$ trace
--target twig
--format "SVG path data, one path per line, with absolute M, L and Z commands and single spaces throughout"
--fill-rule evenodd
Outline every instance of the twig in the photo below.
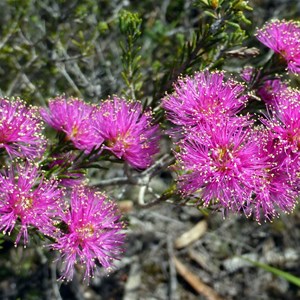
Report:
M 58 283 L 57 279 L 56 268 L 56 263 L 52 263 L 50 266 L 51 272 L 51 281 L 54 297 L 55 295 L 55 299 L 59 300 L 63 300 L 61 296 L 60 291 L 59 291 L 61 283 Z
M 143 172 L 133 176 L 132 177 L 126 169 L 126 174 L 127 176 L 118 177 L 109 179 L 102 180 L 94 185 L 96 187 L 101 187 L 115 185 L 123 184 L 138 185 L 144 186 L 148 185 L 152 177 L 156 175 L 160 170 L 169 165 L 173 163 L 175 159 L 168 154 L 165 154 L 157 161 L 151 166 Z
M 67 66 L 73 74 L 80 80 L 82 84 L 85 88 L 89 88 L 89 90 L 95 90 L 94 87 L 86 77 L 81 70 L 76 61 L 69 61 L 72 63 L 64 64 L 58 64 L 62 73 L 81 98 L 82 94 L 77 86 L 67 71 Z M 59 41 L 58 44 L 60 50 L 66 61 L 67 62 L 70 58 L 70 57 L 66 50 L 61 41 Z
M 138 291 L 140 287 L 141 281 L 141 271 L 140 264 L 137 256 L 136 259 L 132 262 L 130 270 L 129 275 L 125 288 L 124 296 L 123 299 L 126 300 L 138 300 L 139 298 Z
M 167 249 L 169 257 L 169 294 L 168 296 L 169 300 L 175 300 L 179 299 L 177 291 L 177 285 L 176 270 L 173 258 L 174 258 L 174 252 L 172 240 L 170 235 L 168 235 L 167 240 Z
M 159 171 L 163 168 L 167 166 L 172 164 L 175 160 L 175 158 L 169 154 L 165 154 L 151 166 L 149 168 L 142 172 L 142 175 L 147 175 L 148 173 L 152 177 Z
M 151 211 L 147 212 L 148 215 L 158 219 L 161 220 L 174 223 L 179 225 L 183 226 L 184 223 L 182 221 L 175 219 L 172 217 L 167 216 L 159 213 L 159 212 L 154 211 Z
M 210 287 L 200 280 L 200 278 L 193 273 L 179 260 L 174 256 L 173 258 L 177 271 L 198 293 L 203 295 L 205 296 L 207 300 L 222 300 L 222 298 Z
M 11 96 L 14 88 L 17 84 L 20 79 L 20 77 L 24 74 L 24 70 L 25 70 L 31 66 L 35 61 L 38 57 L 35 52 L 33 49 L 33 51 L 32 58 L 24 65 L 26 66 L 20 66 L 18 62 L 17 63 L 17 59 L 15 59 L 16 66 L 19 66 L 18 68 L 18 72 L 11 84 L 10 84 L 6 93 L 7 96 Z
M 145 206 L 145 203 L 144 199 L 145 193 L 147 189 L 147 187 L 148 186 L 144 185 L 140 187 L 139 191 L 138 200 L 138 204 L 141 206 Z
M 118 177 L 107 179 L 102 180 L 94 185 L 96 187 L 102 187 L 115 185 L 126 184 L 136 184 L 136 182 L 131 182 L 127 176 L 122 176 L 124 177 Z
M 171 197 L 168 195 L 164 195 L 164 194 L 162 195 L 158 198 L 150 202 L 144 204 L 140 204 L 139 202 L 139 206 L 143 208 L 150 208 L 163 202 L 166 203 L 172 203 L 170 204 L 174 203 L 172 202 L 165 201 Z
M 207 222 L 204 220 L 199 221 L 197 224 L 187 231 L 185 232 L 181 235 L 175 240 L 175 247 L 178 249 L 186 247 L 190 244 L 196 241 L 202 236 L 206 233 L 207 229 Z
M 19 25 L 17 20 L 16 22 L 15 20 L 14 24 L 11 25 L 10 28 L 9 32 L 6 34 L 0 42 L 0 51 L 3 48 L 8 41 L 15 31 L 16 29 L 19 30 L 18 25 Z
M 112 85 L 112 90 L 116 90 L 116 80 L 113 74 L 112 73 L 109 62 L 108 61 L 105 57 L 103 52 L 102 47 L 100 44 L 101 43 L 96 43 L 95 48 L 97 54 L 98 54 L 100 61 L 104 64 L 106 73 Z
M 26 73 L 23 72 L 22 77 L 22 78 L 24 81 L 28 86 L 37 96 L 42 103 L 45 103 L 45 99 L 44 98 L 37 88 L 30 80 L 26 74 Z
M 61 63 L 59 64 L 57 64 L 57 66 L 61 73 L 66 79 L 74 90 L 78 95 L 79 96 L 82 98 L 83 97 L 82 94 L 75 83 L 66 70 L 65 65 Z

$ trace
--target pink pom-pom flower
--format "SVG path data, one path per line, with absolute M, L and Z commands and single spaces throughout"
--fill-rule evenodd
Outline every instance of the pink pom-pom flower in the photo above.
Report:
M 287 66 L 290 71 L 294 73 L 300 73 L 300 23 L 293 21 L 278 20 L 274 20 L 265 24 L 262 28 L 258 30 L 256 35 L 258 40 L 266 46 L 271 49 L 278 54 L 287 62 Z
M 63 203 L 62 199 L 63 195 L 63 191 L 57 187 L 58 183 L 57 181 L 43 179 L 39 172 L 38 168 L 28 162 L 25 166 L 20 165 L 12 166 L 0 176 L 0 229 L 10 234 L 17 225 L 19 231 L 15 243 L 17 244 L 23 235 L 25 245 L 28 241 L 28 227 L 36 227 L 41 233 L 54 237 L 56 229 L 53 224 L 54 219 L 61 213 Z
M 113 99 L 104 101 L 95 113 L 93 117 L 94 129 L 98 138 L 104 141 L 103 149 L 109 150 L 111 152 L 118 158 L 126 161 L 135 168 L 144 169 L 150 166 L 153 161 L 153 157 L 158 151 L 158 142 L 159 138 L 158 129 L 158 125 L 152 125 L 153 120 L 151 112 L 150 110 L 143 112 L 141 103 L 137 102 L 130 102 L 115 96 Z
M 31 159 L 41 156 L 45 152 L 46 140 L 42 133 L 43 127 L 42 120 L 39 115 L 37 109 L 34 107 L 27 107 L 23 101 L 19 99 L 13 100 L 5 99 L 1 98 L 0 103 L 0 148 L 5 149 L 8 154 L 12 157 L 19 157 Z
M 79 99 L 71 98 L 67 98 L 63 96 L 49 100 L 49 109 L 42 108 L 40 111 L 42 116 L 46 123 L 58 131 L 64 132 L 67 140 L 72 142 L 77 149 L 82 150 L 88 153 L 99 146 L 103 142 L 101 141 L 97 144 L 91 124 L 91 117 L 94 107 L 90 105 Z
M 63 264 L 63 274 L 62 278 L 68 280 L 73 279 L 75 264 L 79 263 L 85 266 L 85 274 L 84 278 L 88 280 L 94 273 L 98 261 L 104 268 L 111 268 L 114 259 L 118 259 L 123 250 L 122 247 L 125 237 L 122 231 L 124 225 L 120 220 L 120 216 L 117 212 L 117 207 L 115 203 L 110 200 L 103 194 L 92 190 L 84 186 L 75 186 L 72 191 L 70 203 L 70 209 L 66 211 L 62 219 L 67 228 L 51 247 L 55 250 L 60 251 Z

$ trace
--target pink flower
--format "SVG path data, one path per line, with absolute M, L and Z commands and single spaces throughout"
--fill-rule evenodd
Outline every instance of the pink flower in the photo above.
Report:
M 274 105 L 275 99 L 279 92 L 280 92 L 286 89 L 288 86 L 287 84 L 283 82 L 279 79 L 275 79 L 271 80 L 268 80 L 264 81 L 262 86 L 258 88 L 257 92 L 258 94 L 266 104 L 270 105 Z
M 256 34 L 259 41 L 280 55 L 287 62 L 287 66 L 289 70 L 295 73 L 300 73 L 300 23 L 293 21 L 277 20 L 273 20 L 273 21 L 266 23 L 263 28 L 259 29 Z
M 278 215 L 277 208 L 285 212 L 291 212 L 295 206 L 296 200 L 299 196 L 300 181 L 299 180 L 300 154 L 300 91 L 293 89 L 287 88 L 275 94 L 268 118 L 262 118 L 261 121 L 266 127 L 265 132 L 261 134 L 261 148 L 260 155 L 266 162 L 263 175 L 260 179 L 255 194 L 254 202 L 256 206 L 256 218 L 258 219 L 261 212 L 265 215 L 268 220 Z
M 97 136 L 100 140 L 104 140 L 104 149 L 111 151 L 115 156 L 126 161 L 135 168 L 144 169 L 148 167 L 153 162 L 153 155 L 158 152 L 158 142 L 159 138 L 158 131 L 158 125 L 153 125 L 152 123 L 153 119 L 150 111 L 143 112 L 141 103 L 137 102 L 129 102 L 124 99 L 114 97 L 112 100 L 108 100 L 103 102 L 95 113 L 94 118 L 94 127 Z
M 179 153 L 176 154 L 180 171 L 185 173 L 179 176 L 179 187 L 183 195 L 187 195 L 196 194 L 203 201 L 205 206 L 216 203 L 218 207 L 236 211 L 245 210 L 251 201 L 252 193 L 258 177 L 262 175 L 262 168 L 263 162 L 259 157 L 259 148 L 257 144 L 258 135 L 249 128 L 246 129 L 239 124 L 231 121 L 224 123 L 208 123 L 196 126 L 198 132 L 191 132 L 180 144 L 181 148 Z
M 243 80 L 248 83 L 250 83 L 253 79 L 254 74 L 255 76 L 256 70 L 254 67 L 250 66 L 247 66 L 245 67 L 244 67 L 240 75 Z
M 94 108 L 90 105 L 81 100 L 72 98 L 67 99 L 66 97 L 62 96 L 56 98 L 49 101 L 49 109 L 42 108 L 40 111 L 43 118 L 50 126 L 59 131 L 64 132 L 66 136 L 66 140 L 71 141 L 77 149 L 83 150 L 86 152 L 91 152 L 93 148 L 96 148 L 100 146 L 103 141 L 99 140 L 96 143 L 91 124 L 91 114 Z
M 167 118 L 174 124 L 182 126 L 193 126 L 200 123 L 200 122 L 232 117 L 244 107 L 247 100 L 247 96 L 242 94 L 246 88 L 242 84 L 230 79 L 226 80 L 224 72 L 209 73 L 209 71 L 195 73 L 193 77 L 188 76 L 179 80 L 174 86 L 174 93 L 166 96 L 163 100 L 163 106 L 167 112 Z
M 287 155 L 292 154 L 299 156 L 300 154 L 300 91 L 295 89 L 286 88 L 286 89 L 277 94 L 275 98 L 274 104 L 271 115 L 268 119 L 261 119 L 262 123 L 266 125 L 269 130 L 271 131 L 273 139 L 276 139 L 283 148 L 283 150 Z
M 105 195 L 99 192 L 95 192 L 87 187 L 81 186 L 73 187 L 71 198 L 69 211 L 66 212 L 61 220 L 67 225 L 67 229 L 65 233 L 62 232 L 56 243 L 52 245 L 52 248 L 60 251 L 64 266 L 63 278 L 72 279 L 74 272 L 74 265 L 79 262 L 80 264 L 85 265 L 85 280 L 93 276 L 97 261 L 105 268 L 111 267 L 113 259 L 118 259 L 122 251 L 122 247 L 125 236 L 120 232 L 123 228 L 123 224 L 120 220 L 120 216 L 117 212 L 117 208 L 115 203 L 107 199 Z
M 18 99 L 14 100 L 0 99 L 0 147 L 6 150 L 11 157 L 23 157 L 31 159 L 42 155 L 45 150 L 46 140 L 42 133 L 43 127 L 41 118 L 39 117 L 37 109 L 33 107 L 28 108 L 22 100 Z
M 275 139 L 270 131 L 265 129 L 259 133 L 260 137 L 259 141 L 261 148 L 259 155 L 265 166 L 262 169 L 262 176 L 259 177 L 254 190 L 254 195 L 250 210 L 252 210 L 255 217 L 258 222 L 263 218 L 266 220 L 270 220 L 279 215 L 279 211 L 282 211 L 286 213 L 290 212 L 294 209 L 298 195 L 297 186 L 297 176 L 289 171 L 291 161 L 286 161 L 286 155 L 277 139 Z
M 20 228 L 15 243 L 17 244 L 23 235 L 25 245 L 28 241 L 28 227 L 33 226 L 46 235 L 53 236 L 56 229 L 52 223 L 53 219 L 61 210 L 61 206 L 62 190 L 57 188 L 57 182 L 53 181 L 48 181 L 42 178 L 37 168 L 32 165 L 28 164 L 25 166 L 17 165 L 16 167 L 12 167 L 3 174 L 0 174 L 0 229 L 10 234 L 12 230 L 20 224 Z
M 179 173 L 179 189 L 183 195 L 192 195 L 200 198 L 204 206 L 213 205 L 226 211 L 243 212 L 248 217 L 253 215 L 259 223 L 262 219 L 270 220 L 279 215 L 280 210 L 287 213 L 292 211 L 296 204 L 296 200 L 299 195 L 299 180 L 297 174 L 300 165 L 295 156 L 288 156 L 277 137 L 273 135 L 270 129 L 261 127 L 253 128 L 245 128 L 230 122 L 223 124 L 209 124 L 197 126 L 198 132 L 190 132 L 180 144 L 180 152 L 176 154 Z M 294 171 L 297 165 L 297 172 Z

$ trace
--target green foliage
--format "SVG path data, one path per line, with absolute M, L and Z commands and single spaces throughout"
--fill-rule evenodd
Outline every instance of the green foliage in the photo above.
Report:
M 137 93 L 141 90 L 142 84 L 142 75 L 140 71 L 140 64 L 141 56 L 139 54 L 141 47 L 137 45 L 137 41 L 141 35 L 140 27 L 141 27 L 142 20 L 137 13 L 132 13 L 128 11 L 124 10 L 119 14 L 119 28 L 125 39 L 125 42 L 121 41 L 120 45 L 122 52 L 122 61 L 123 69 L 122 76 L 128 89 L 123 91 L 124 95 L 134 100 L 138 99 L 137 98 Z
M 95 72 L 95 68 L 98 63 L 94 56 L 97 50 L 97 40 L 106 33 L 108 26 L 100 13 L 107 13 L 104 4 L 102 11 L 95 1 L 88 0 L 71 2 L 61 1 L 45 1 L 27 0 L 25 1 L 1 1 L 0 6 L 0 16 L 2 20 L 0 27 L 0 57 L 2 81 L 0 87 L 2 95 L 9 96 L 14 95 L 29 99 L 35 102 L 44 102 L 48 97 L 63 93 L 84 97 L 99 96 L 99 76 Z
M 160 72 L 164 74 L 163 76 L 158 78 L 156 83 L 155 98 L 158 99 L 167 91 L 172 87 L 172 84 L 180 74 L 191 74 L 195 71 L 206 68 L 210 69 L 223 68 L 227 53 L 241 45 L 248 36 L 243 27 L 252 23 L 245 17 L 245 12 L 252 10 L 245 1 L 233 0 L 196 0 L 193 5 L 198 11 L 199 16 L 190 33 L 186 37 L 178 35 L 177 38 L 178 42 L 174 51 L 174 44 L 171 50 L 173 54 L 171 60 L 161 66 Z

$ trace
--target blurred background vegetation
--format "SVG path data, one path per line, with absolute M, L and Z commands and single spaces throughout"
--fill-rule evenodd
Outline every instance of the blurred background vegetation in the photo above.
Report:
M 0 4 L 0 96 L 18 96 L 33 104 L 45 105 L 49 98 L 62 94 L 79 97 L 91 102 L 96 103 L 114 94 L 142 100 L 145 105 L 150 105 L 158 112 L 160 100 L 166 91 L 171 91 L 173 82 L 182 74 L 190 74 L 197 70 L 207 67 L 211 69 L 224 69 L 237 73 L 257 55 L 257 47 L 264 51 L 268 51 L 259 45 L 253 36 L 255 29 L 271 18 L 299 19 L 300 2 L 296 0 L 251 0 L 247 6 L 246 1 L 234 0 L 102 0 L 98 1 L 94 0 L 2 0 Z M 128 267 L 121 269 L 116 278 L 102 280 L 93 283 L 93 292 L 86 293 L 76 277 L 72 283 L 58 287 L 56 270 L 47 263 L 48 259 L 42 248 L 28 247 L 31 249 L 14 248 L 12 243 L 2 240 L 3 247 L 0 251 L 0 299 L 123 299 L 122 285 L 128 275 Z M 267 235 L 283 236 L 292 226 L 280 221 L 266 228 Z M 245 294 L 243 299 L 296 299 L 298 293 L 293 289 L 285 298 L 272 294 L 256 298 L 249 297 Z M 161 283 L 152 264 L 145 272 L 146 276 L 153 277 L 154 283 Z M 176 213 L 192 223 L 197 219 L 193 214 L 177 209 Z M 231 297 L 231 291 L 224 291 L 225 299 L 239 299 L 240 294 Z M 237 235 L 240 224 L 238 219 L 232 232 Z M 107 288 L 113 288 L 115 292 L 103 297 Z M 265 227 L 259 227 L 255 224 L 253 228 L 263 233 Z M 184 294 L 180 299 L 194 299 L 192 293 L 189 297 Z M 99 296 L 93 296 L 95 291 Z M 253 226 L 248 222 L 247 227 Z M 161 119 L 160 113 L 156 116 Z
M 42 1 L 34 0 L 2 0 L 0 4 L 0 73 L 1 77 L 0 92 L 2 96 L 20 96 L 30 102 L 44 104 L 47 99 L 63 93 L 69 96 L 77 96 L 93 102 L 104 99 L 113 94 L 132 96 L 122 73 L 134 83 L 138 99 L 151 101 L 154 97 L 157 102 L 166 90 L 170 90 L 172 81 L 180 74 L 188 73 L 207 66 L 222 68 L 223 60 L 230 55 L 229 50 L 241 44 L 248 34 L 250 38 L 256 26 L 260 26 L 271 17 L 290 18 L 296 15 L 300 4 L 296 1 L 266 1 L 252 0 L 249 5 L 255 8 L 254 13 L 244 8 L 246 1 L 212 1 L 188 0 L 141 1 L 117 0 L 107 1 L 83 0 L 79 1 L 49 0 Z M 130 47 L 126 28 L 121 29 L 120 22 L 121 17 L 126 24 L 130 18 L 135 18 L 137 34 L 133 32 L 134 38 Z M 137 70 L 131 74 L 127 64 L 131 62 L 124 51 L 131 52 Z M 221 10 L 208 9 L 208 6 L 217 7 L 219 2 L 223 2 Z M 240 4 L 233 9 L 227 5 L 232 2 Z M 254 19 L 252 25 L 244 18 L 243 11 L 248 19 Z M 139 14 L 126 16 L 124 10 Z M 254 44 L 253 38 L 249 39 L 248 45 Z M 212 3 L 205 8 L 204 2 Z M 236 18 L 231 17 L 234 11 Z

